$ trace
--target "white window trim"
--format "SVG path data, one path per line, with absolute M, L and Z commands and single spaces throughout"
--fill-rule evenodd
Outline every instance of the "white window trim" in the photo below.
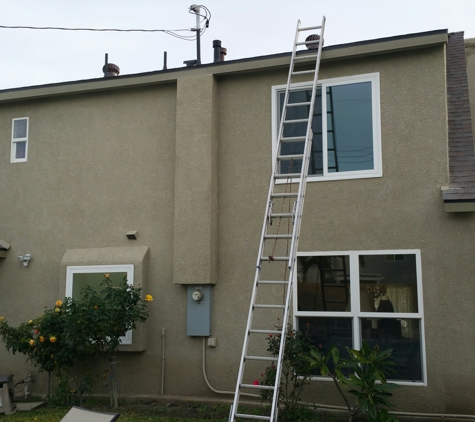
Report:
M 29 117 L 23 117 L 17 118 L 12 119 L 11 145 L 11 163 L 26 162 L 28 157 L 28 146 L 29 124 Z M 14 126 L 15 122 L 20 120 L 27 120 L 26 127 L 26 137 L 20 138 L 14 138 Z M 16 152 L 17 142 L 26 142 L 25 149 L 25 158 L 16 158 Z
M 127 284 L 133 286 L 134 284 L 134 264 L 125 264 L 123 265 L 102 265 L 80 266 L 68 266 L 66 270 L 66 290 L 65 297 L 72 297 L 73 285 L 73 274 L 78 273 L 102 273 L 127 272 Z M 120 337 L 120 341 L 121 345 L 132 345 L 132 330 L 128 330 L 124 336 Z
M 322 92 L 326 92 L 326 87 L 330 86 L 356 83 L 361 82 L 371 82 L 372 86 L 372 119 L 374 162 L 374 170 L 366 170 L 332 173 L 328 172 L 327 167 L 328 156 L 327 151 L 327 119 L 322 119 L 322 126 L 323 160 L 324 174 L 320 176 L 316 175 L 308 175 L 307 180 L 309 182 L 366 178 L 371 178 L 382 177 L 381 123 L 380 111 L 380 90 L 379 73 L 366 74 L 321 80 L 317 84 L 322 87 Z M 276 164 L 277 142 L 279 127 L 279 93 L 286 90 L 286 85 L 278 85 L 272 87 L 272 158 L 274 167 Z M 312 81 L 292 84 L 291 89 L 298 90 L 312 88 Z M 322 94 L 322 111 L 322 116 L 326 116 L 327 111 L 326 106 L 326 101 L 323 101 L 326 96 Z M 277 183 L 286 183 L 286 180 L 278 180 Z M 293 179 L 293 183 L 299 180 Z
M 422 282 L 421 255 L 420 250 L 409 249 L 407 250 L 372 250 L 350 251 L 298 252 L 296 256 L 349 256 L 350 264 L 350 274 L 352 279 L 359 280 L 359 273 L 358 256 L 363 255 L 370 255 L 413 254 L 416 258 L 417 290 L 418 300 L 418 313 L 378 313 L 378 317 L 384 317 L 416 319 L 420 320 L 421 354 L 422 362 L 421 366 L 422 376 L 422 381 L 390 381 L 396 384 L 403 385 L 410 385 L 427 386 L 426 350 L 425 341 L 424 314 L 423 305 Z M 298 311 L 297 271 L 293 271 L 293 328 L 298 330 L 297 317 L 353 317 L 353 347 L 358 350 L 361 348 L 360 330 L 359 323 L 360 318 L 375 318 L 374 312 L 359 312 L 360 294 L 359 284 L 355 282 L 350 283 L 350 293 L 351 307 L 352 311 L 346 312 L 320 311 Z M 317 377 L 312 377 L 312 379 L 324 380 L 327 378 Z

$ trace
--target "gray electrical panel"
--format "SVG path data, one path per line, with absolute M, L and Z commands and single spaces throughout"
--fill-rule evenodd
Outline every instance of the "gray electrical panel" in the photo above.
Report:
M 187 336 L 205 336 L 207 337 L 211 335 L 211 297 L 212 285 L 189 285 L 187 288 Z

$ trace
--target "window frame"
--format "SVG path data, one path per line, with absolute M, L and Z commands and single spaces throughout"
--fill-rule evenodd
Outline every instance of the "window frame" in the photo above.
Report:
M 371 82 L 372 115 L 373 149 L 374 169 L 340 172 L 328 172 L 327 119 L 322 119 L 322 143 L 323 165 L 323 175 L 307 175 L 307 182 L 313 182 L 324 181 L 382 177 L 381 121 L 380 98 L 380 83 L 379 72 L 373 73 L 349 76 L 329 79 L 319 80 L 318 85 L 322 90 L 322 116 L 327 116 L 326 92 L 326 88 L 330 86 L 346 85 L 363 82 Z M 276 157 L 280 118 L 279 101 L 279 94 L 285 91 L 287 85 L 277 85 L 272 87 L 272 158 L 273 166 L 277 165 Z M 311 89 L 313 81 L 303 82 L 291 84 L 291 90 Z M 286 180 L 278 180 L 277 183 L 286 183 Z M 292 179 L 296 183 L 299 179 Z
M 122 264 L 118 265 L 96 265 L 74 266 L 66 266 L 66 288 L 65 297 L 72 297 L 73 287 L 73 274 L 96 273 L 106 273 L 123 272 L 127 273 L 127 284 L 133 286 L 134 284 L 134 264 Z M 125 335 L 120 337 L 120 345 L 123 346 L 132 345 L 132 330 L 128 330 Z
M 11 155 L 10 159 L 11 163 L 27 162 L 28 154 L 28 147 L 29 125 L 29 117 L 22 117 L 18 118 L 12 118 L 11 143 Z M 26 120 L 26 137 L 16 138 L 14 137 L 15 121 Z M 17 144 L 20 142 L 25 142 L 25 158 L 16 158 L 17 148 Z
M 391 380 L 391 382 L 401 385 L 410 385 L 427 386 L 426 354 L 423 303 L 422 280 L 421 257 L 420 249 L 408 249 L 406 250 L 368 250 L 348 251 L 298 252 L 296 257 L 303 256 L 339 256 L 343 255 L 349 257 L 350 291 L 351 310 L 343 312 L 327 311 L 298 311 L 298 284 L 297 275 L 298 271 L 293 271 L 293 325 L 294 329 L 298 330 L 298 317 L 331 317 L 352 318 L 352 347 L 358 350 L 361 348 L 362 340 L 361 342 L 362 334 L 360 320 L 364 318 L 375 319 L 375 312 L 363 312 L 359 311 L 360 297 L 359 255 L 407 255 L 411 254 L 415 256 L 416 267 L 418 306 L 418 312 L 406 313 L 399 312 L 395 313 L 385 313 L 381 312 L 376 315 L 379 317 L 390 317 L 396 319 L 414 319 L 420 321 L 421 373 L 422 377 L 422 381 Z M 325 380 L 325 378 L 315 376 L 311 379 Z

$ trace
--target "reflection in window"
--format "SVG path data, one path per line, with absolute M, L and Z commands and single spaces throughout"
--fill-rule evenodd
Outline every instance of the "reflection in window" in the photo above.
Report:
M 401 381 L 419 382 L 424 381 L 423 332 L 422 298 L 420 294 L 420 255 L 418 251 L 393 254 L 382 251 L 377 253 L 361 253 L 357 252 L 310 254 L 299 254 L 298 261 L 296 292 L 294 301 L 296 322 L 299 329 L 310 330 L 315 346 L 327 351 L 333 345 L 337 345 L 342 354 L 347 347 L 360 349 L 363 339 L 371 348 L 378 344 L 381 350 L 393 349 L 392 355 L 396 365 L 396 373 L 391 379 Z
M 303 257 L 298 257 L 298 304 L 299 310 L 306 311 L 339 311 L 343 312 L 351 310 L 349 276 L 349 256 L 319 256 Z
M 370 81 L 347 84 L 326 86 L 325 105 L 322 101 L 322 87 L 317 87 L 312 125 L 313 139 L 309 169 L 309 175 L 324 175 L 324 167 L 328 173 L 349 172 L 374 169 L 373 121 L 372 85 Z M 308 103 L 311 97 L 311 90 L 307 89 L 291 91 L 289 95 L 289 104 L 304 104 L 297 106 L 287 107 L 286 116 L 286 121 L 308 118 L 309 108 Z M 284 138 L 305 136 L 307 124 L 302 122 L 284 124 Z M 281 155 L 303 154 L 304 140 L 292 142 L 286 142 L 282 144 Z M 301 171 L 301 160 L 296 160 L 289 169 L 289 161 L 282 161 L 280 173 L 296 173 Z M 280 116 L 282 112 L 285 93 L 281 92 L 279 96 L 280 106 Z M 327 154 L 326 167 L 323 158 L 323 145 L 326 145 Z M 323 110 L 326 111 L 326 132 L 322 120 Z

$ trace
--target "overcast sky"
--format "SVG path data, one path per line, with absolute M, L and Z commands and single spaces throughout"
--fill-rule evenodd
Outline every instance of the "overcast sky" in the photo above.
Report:
M 325 46 L 440 29 L 452 31 L 465 31 L 465 38 L 475 38 L 475 0 L 241 0 L 237 2 L 229 0 L 200 0 L 212 13 L 209 27 L 202 37 L 202 63 L 208 63 L 213 61 L 212 41 L 219 38 L 228 50 L 227 60 L 291 51 L 298 18 L 306 26 L 320 24 L 323 14 L 326 18 Z M 114 33 L 0 29 L 0 89 L 28 86 L 101 77 L 105 53 L 109 53 L 109 61 L 118 64 L 123 75 L 163 69 L 163 52 L 168 51 L 168 68 L 182 67 L 184 60 L 196 59 L 196 44 L 161 33 Z M 0 25 L 17 26 L 60 26 L 64 27 L 166 29 L 189 29 L 195 26 L 195 16 L 188 13 L 191 0 L 0 0 Z M 192 35 L 192 32 L 179 32 L 184 35 Z

